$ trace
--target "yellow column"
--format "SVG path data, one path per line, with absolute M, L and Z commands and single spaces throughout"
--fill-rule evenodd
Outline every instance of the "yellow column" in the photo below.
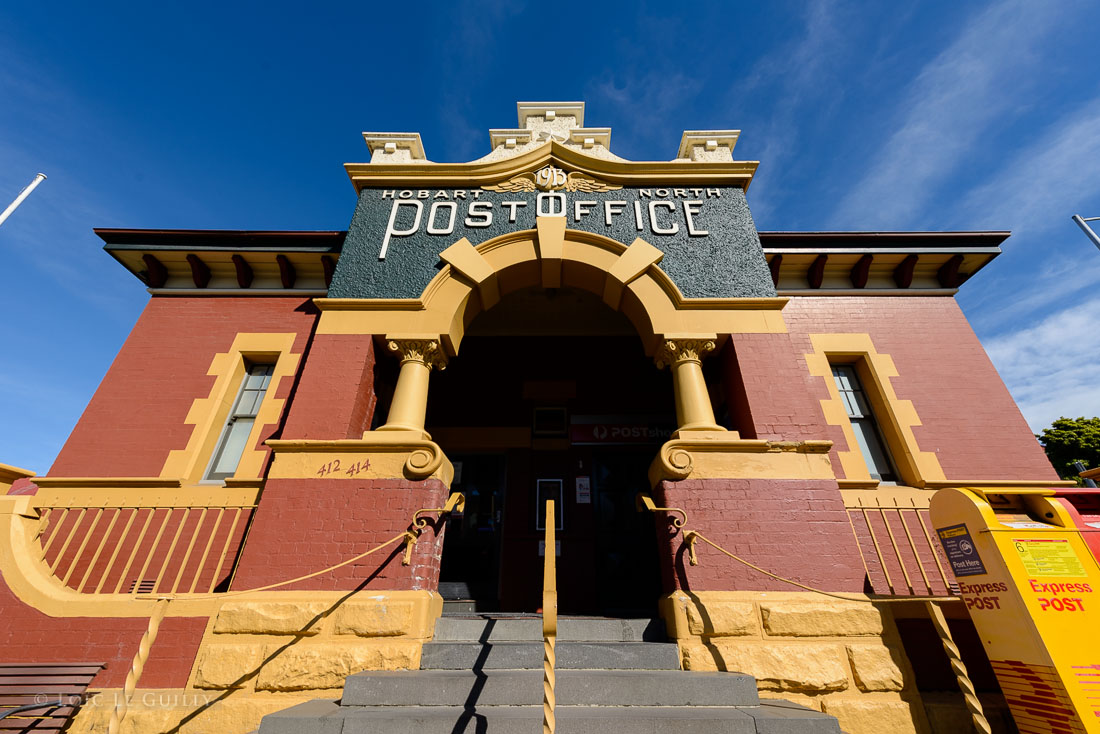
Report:
M 658 368 L 670 366 L 672 371 L 677 414 L 678 434 L 687 431 L 726 431 L 716 423 L 702 370 L 701 359 L 715 348 L 715 340 L 705 338 L 675 338 L 665 340 L 655 358 Z
M 376 429 L 380 431 L 414 431 L 429 439 L 430 437 L 425 430 L 425 420 L 430 372 L 433 368 L 443 370 L 447 361 L 438 341 L 425 339 L 394 339 L 387 342 L 388 349 L 400 356 L 401 361 L 399 374 L 386 424 Z

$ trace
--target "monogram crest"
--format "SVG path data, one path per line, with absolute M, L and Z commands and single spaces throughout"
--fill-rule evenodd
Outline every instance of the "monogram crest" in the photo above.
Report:
M 483 189 L 496 192 L 543 191 L 570 191 L 601 192 L 621 189 L 621 185 L 614 185 L 578 172 L 567 173 L 561 169 L 548 165 L 533 173 L 521 174 L 498 184 L 483 186 Z

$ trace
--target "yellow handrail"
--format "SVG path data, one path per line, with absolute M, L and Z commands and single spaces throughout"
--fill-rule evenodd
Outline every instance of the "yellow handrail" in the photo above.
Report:
M 556 728 L 555 715 L 555 646 L 557 630 L 556 550 L 555 534 L 556 518 L 554 500 L 548 500 L 546 504 L 544 559 L 544 577 L 542 606 L 543 616 L 544 672 L 543 734 L 553 734 Z
M 127 675 L 121 697 L 117 699 L 108 724 L 108 734 L 118 734 L 126 716 L 138 682 L 142 674 L 149 655 L 168 607 L 169 599 L 163 598 L 157 600 L 146 631 L 140 640 L 138 649 L 132 661 L 131 669 Z

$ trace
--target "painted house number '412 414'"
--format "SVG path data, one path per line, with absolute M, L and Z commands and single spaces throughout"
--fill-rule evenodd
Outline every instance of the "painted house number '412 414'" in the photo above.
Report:
M 370 463 L 369 459 L 364 459 L 351 464 L 352 465 L 343 468 L 340 459 L 334 459 L 322 465 L 316 472 L 317 475 L 323 477 L 340 472 L 342 470 L 345 475 L 353 477 L 369 469 Z

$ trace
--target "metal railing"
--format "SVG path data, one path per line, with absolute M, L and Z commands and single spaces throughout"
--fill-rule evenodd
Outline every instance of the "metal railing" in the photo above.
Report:
M 556 550 L 555 532 L 556 518 L 554 500 L 548 500 L 546 504 L 546 521 L 544 553 L 544 577 L 542 603 L 544 656 L 543 667 L 544 671 L 543 734 L 553 734 L 556 728 L 555 713 L 555 668 L 556 664 L 555 649 L 557 630 Z

